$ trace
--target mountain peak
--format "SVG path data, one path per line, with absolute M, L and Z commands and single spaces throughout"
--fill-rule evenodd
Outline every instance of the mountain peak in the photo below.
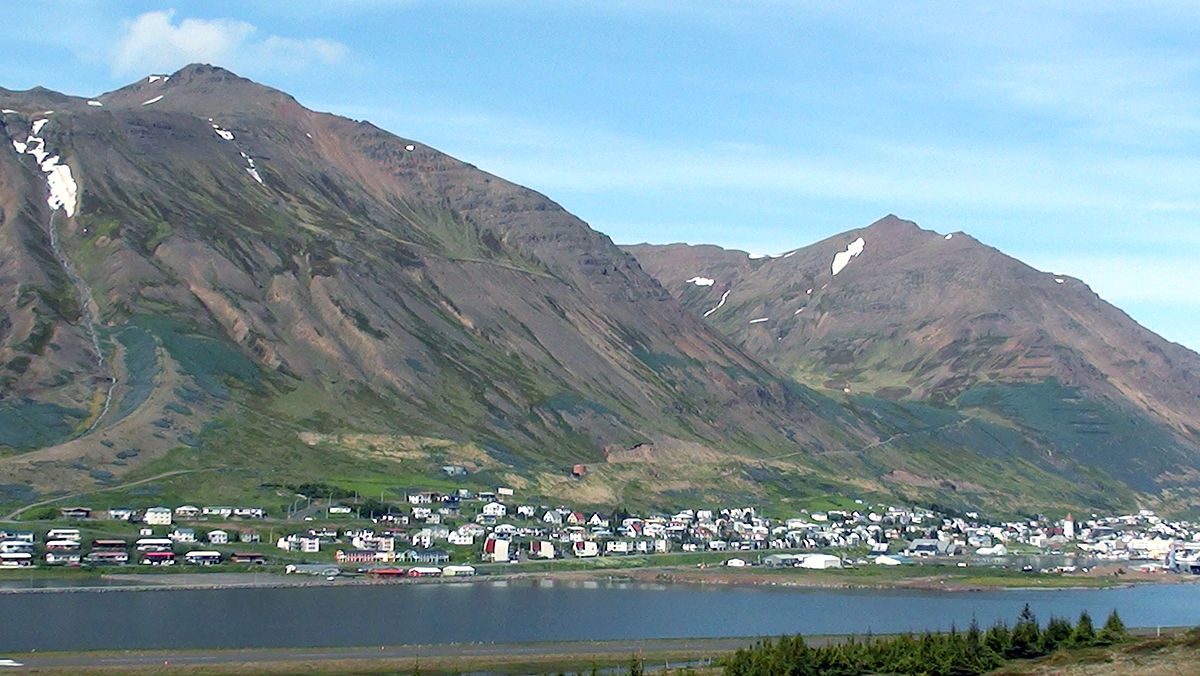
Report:
M 298 103 L 290 95 L 240 76 L 222 67 L 199 63 L 192 63 L 170 74 L 150 74 L 124 87 L 99 97 L 105 106 L 113 107 L 166 109 L 208 116 L 218 114 L 271 112 L 282 107 L 299 107 Z
M 907 230 L 911 231 L 920 230 L 920 228 L 915 222 L 901 218 L 895 215 L 890 213 L 867 226 L 867 230 Z

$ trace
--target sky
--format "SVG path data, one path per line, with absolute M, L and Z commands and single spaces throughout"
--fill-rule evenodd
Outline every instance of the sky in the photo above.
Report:
M 941 233 L 963 231 L 1042 270 L 1078 277 L 1144 325 L 1171 340 L 1200 350 L 1200 48 L 1200 3 L 1146 0 L 1128 3 L 747 1 L 713 0 L 307 0 L 301 3 L 247 0 L 164 4 L 131 0 L 43 0 L 0 28 L 0 85 L 11 90 L 42 86 L 74 95 L 97 95 L 152 73 L 169 73 L 191 62 L 211 63 L 292 94 L 307 107 L 365 120 L 544 193 L 619 243 L 711 243 L 763 254 L 783 252 L 875 221 L 890 212 Z

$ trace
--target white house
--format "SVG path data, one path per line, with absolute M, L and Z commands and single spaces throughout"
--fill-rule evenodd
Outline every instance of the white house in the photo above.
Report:
M 493 501 L 484 505 L 481 511 L 484 516 L 489 516 L 498 518 L 506 515 L 507 511 L 507 507 L 503 504 L 499 502 Z
M 164 507 L 153 507 L 146 510 L 143 516 L 143 521 L 149 525 L 168 525 L 172 524 L 172 511 Z
M 583 558 L 596 557 L 599 553 L 599 548 L 596 542 L 590 540 L 576 541 L 572 545 L 572 552 L 576 557 Z
M 193 520 L 199 517 L 201 511 L 198 507 L 189 505 L 178 506 L 174 511 L 174 516 L 179 519 L 186 520 Z
M 174 542 L 188 542 L 186 543 L 196 542 L 196 538 L 195 531 L 191 528 L 184 528 L 178 527 L 167 536 Z
M 475 539 L 473 535 L 462 531 L 461 529 L 454 530 L 446 537 L 449 544 L 457 546 L 473 546 Z
M 229 533 L 223 530 L 212 530 L 207 535 L 207 541 L 211 544 L 217 545 L 228 544 L 229 540 Z

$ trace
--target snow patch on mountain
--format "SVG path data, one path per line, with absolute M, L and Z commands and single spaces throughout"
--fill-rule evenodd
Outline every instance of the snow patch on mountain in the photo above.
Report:
M 837 275 L 844 269 L 849 262 L 851 258 L 861 254 L 865 247 L 865 241 L 861 236 L 847 246 L 846 250 L 839 252 L 834 256 L 831 267 L 832 275 Z
M 33 122 L 30 133 L 24 142 L 12 140 L 13 147 L 18 154 L 25 154 L 33 156 L 39 167 L 47 176 L 47 202 L 52 210 L 64 209 L 70 218 L 74 215 L 78 199 L 78 188 L 68 165 L 61 163 L 59 155 L 50 155 L 43 138 L 38 135 L 49 120 L 43 118 Z
M 210 120 L 211 125 L 215 133 L 222 138 L 228 141 L 233 141 L 234 137 L 233 133 L 224 129 L 218 124 Z
M 686 283 L 691 283 L 697 286 L 712 286 L 716 283 L 714 279 L 700 276 L 696 276 L 692 278 L 687 280 L 686 279 Z
M 704 313 L 702 317 L 707 317 L 712 314 L 719 309 L 725 304 L 728 297 L 732 290 L 730 289 L 724 292 L 718 304 L 714 307 Z

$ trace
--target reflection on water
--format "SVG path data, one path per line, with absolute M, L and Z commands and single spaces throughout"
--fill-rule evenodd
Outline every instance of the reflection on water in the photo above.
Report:
M 1054 616 L 1075 619 L 1083 609 L 1100 621 L 1115 607 L 1129 626 L 1192 626 L 1200 624 L 1200 584 L 1149 585 L 1109 590 L 1016 590 L 981 592 L 945 592 L 906 590 L 834 590 L 596 581 L 532 580 L 484 580 L 447 584 L 306 587 L 0 594 L 0 650 L 285 647 L 636 639 L 703 637 L 887 633 L 966 627 L 974 617 L 984 628 L 998 621 L 1012 622 L 1027 601 L 1043 622 Z

